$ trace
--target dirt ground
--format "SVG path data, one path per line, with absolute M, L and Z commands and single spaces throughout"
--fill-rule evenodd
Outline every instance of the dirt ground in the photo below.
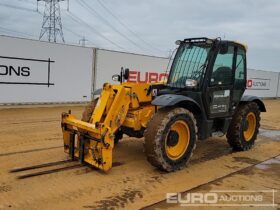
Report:
M 143 149 L 143 139 L 126 138 L 119 143 L 114 150 L 114 156 L 113 161 L 115 166 L 107 173 L 102 172 L 86 166 L 79 165 L 75 162 L 65 162 L 61 164 L 33 170 L 32 173 L 65 167 L 65 170 L 34 177 L 25 178 L 24 175 L 31 173 L 30 171 L 12 173 L 8 172 L 14 168 L 65 160 L 67 156 L 63 151 L 60 124 L 60 112 L 71 109 L 73 114 L 80 117 L 83 110 L 83 105 L 67 107 L 62 106 L 54 107 L 0 108 L 0 202 L 0 209 L 117 209 L 121 208 L 132 209 L 208 209 L 211 207 L 182 207 L 178 204 L 166 204 L 166 193 L 180 192 L 184 195 L 190 192 L 208 192 L 212 190 L 279 190 L 274 194 L 275 203 L 279 207 L 230 207 L 233 209 L 279 209 L 280 197 L 280 110 L 280 100 L 265 100 L 268 113 L 262 113 L 261 130 L 255 146 L 252 150 L 244 152 L 233 152 L 228 145 L 224 137 L 220 138 L 210 138 L 204 141 L 199 141 L 196 149 L 188 167 L 175 173 L 164 173 L 154 168 L 147 162 Z M 229 207 L 212 207 L 212 209 L 228 209 Z M 272 193 L 265 197 L 271 201 Z

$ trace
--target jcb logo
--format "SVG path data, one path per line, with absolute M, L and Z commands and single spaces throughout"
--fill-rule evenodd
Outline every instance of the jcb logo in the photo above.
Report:
M 162 73 L 148 72 L 130 71 L 129 73 L 129 77 L 127 81 L 129 82 L 138 83 L 154 83 L 166 80 L 168 76 L 168 74 L 166 73 Z

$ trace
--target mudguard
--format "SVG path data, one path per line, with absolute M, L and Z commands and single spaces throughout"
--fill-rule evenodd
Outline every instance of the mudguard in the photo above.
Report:
M 152 105 L 161 106 L 161 107 L 174 106 L 179 104 L 183 104 L 190 103 L 193 105 L 196 110 L 200 112 L 201 111 L 201 107 L 200 106 L 196 101 L 189 97 L 181 95 L 169 94 L 166 94 L 158 96 L 152 101 Z
M 243 95 L 240 101 L 241 103 L 244 102 L 242 103 L 247 102 L 252 102 L 252 101 L 257 103 L 259 107 L 261 112 L 266 112 L 266 108 L 262 100 L 256 96 L 248 95 Z

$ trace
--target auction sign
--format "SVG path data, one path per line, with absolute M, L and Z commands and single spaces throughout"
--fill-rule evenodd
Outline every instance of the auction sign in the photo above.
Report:
M 45 60 L 33 58 L 12 57 L 4 56 L 0 56 L 0 84 L 15 85 L 41 85 L 49 87 L 55 84 L 51 82 L 51 70 L 52 64 L 56 61 L 54 61 L 49 58 L 45 59 Z

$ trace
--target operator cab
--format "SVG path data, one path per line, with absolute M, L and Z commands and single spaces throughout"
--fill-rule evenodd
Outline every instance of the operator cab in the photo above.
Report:
M 246 75 L 247 71 L 246 64 L 246 46 L 237 42 L 221 40 L 220 38 L 215 39 L 201 38 L 191 38 L 176 42 L 179 46 L 170 69 L 169 76 L 165 88 L 158 92 L 158 96 L 162 95 L 171 96 L 169 105 L 186 106 L 187 103 L 189 109 L 200 116 L 201 124 L 211 128 L 208 133 L 215 132 L 215 127 L 222 127 L 214 125 L 217 123 L 225 126 L 221 130 L 222 134 L 226 132 L 233 113 L 239 103 L 246 88 Z M 154 105 L 162 105 L 161 97 L 155 99 L 153 102 Z M 204 135 L 209 137 L 209 134 Z M 171 100 L 175 101 L 173 104 Z M 166 104 L 169 102 L 163 102 Z
M 237 79 L 244 81 L 244 77 L 246 69 L 245 59 L 246 49 L 245 45 L 230 41 L 223 41 L 219 39 L 197 38 L 190 39 L 186 39 L 183 41 L 176 41 L 176 44 L 180 44 L 171 67 L 169 77 L 166 85 L 171 88 L 177 88 L 199 90 L 203 87 L 206 70 L 210 71 L 211 75 L 210 86 L 218 85 L 227 85 L 233 83 L 234 69 L 238 69 L 237 75 Z M 238 58 L 237 64 L 234 62 Z M 236 56 L 237 53 L 240 56 Z

